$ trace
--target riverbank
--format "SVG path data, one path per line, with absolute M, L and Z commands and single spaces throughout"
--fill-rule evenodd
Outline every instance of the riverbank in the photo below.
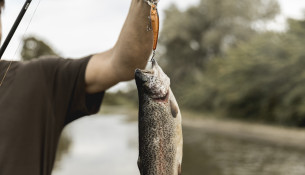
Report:
M 251 123 L 246 122 L 220 118 L 218 118 L 204 114 L 195 113 L 182 110 L 183 126 L 186 127 L 190 127 L 198 129 L 210 134 L 220 135 L 228 137 L 235 139 L 244 140 L 259 143 L 272 145 L 281 147 L 285 147 L 295 149 L 305 150 L 305 129 L 294 128 L 275 126 L 261 124 Z M 137 120 L 137 109 L 133 108 L 126 108 L 122 106 L 103 106 L 101 110 L 101 114 L 107 114 L 111 113 L 118 114 L 124 114 L 129 116 L 128 120 Z
M 209 117 L 203 116 L 199 118 L 198 116 L 194 117 L 187 113 L 183 117 L 183 125 L 186 126 L 196 128 L 212 134 L 222 135 L 228 137 L 250 141 L 263 143 L 264 144 L 270 144 L 281 147 L 286 147 L 296 149 L 300 149 L 305 151 L 305 129 L 293 128 L 266 125 L 262 124 L 249 123 L 240 121 L 225 119 L 220 119 Z

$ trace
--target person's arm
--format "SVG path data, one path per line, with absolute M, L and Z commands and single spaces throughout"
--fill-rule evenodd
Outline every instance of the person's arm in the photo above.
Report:
M 146 66 L 147 62 L 152 50 L 153 40 L 153 35 L 152 31 L 147 31 L 147 26 L 149 22 L 148 16 L 150 15 L 150 7 L 147 3 L 142 0 L 132 0 L 131 6 L 126 20 L 117 42 L 113 48 L 105 52 L 100 53 L 93 56 L 89 62 L 86 71 L 85 80 L 87 85 L 86 90 L 89 93 L 95 93 L 103 91 L 122 81 L 126 81 L 130 80 L 134 78 L 134 72 L 137 67 L 142 69 Z

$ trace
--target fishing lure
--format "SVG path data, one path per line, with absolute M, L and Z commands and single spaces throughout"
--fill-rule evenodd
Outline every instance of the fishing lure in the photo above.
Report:
M 153 50 L 155 51 L 157 47 L 158 38 L 159 32 L 159 16 L 157 8 L 157 5 L 153 4 L 151 4 L 150 18 L 151 20 L 151 27 L 153 31 Z
M 151 6 L 149 20 L 150 18 L 150 23 L 148 29 L 148 31 L 152 30 L 153 32 L 153 51 L 151 60 L 153 62 L 156 51 L 158 41 L 159 29 L 159 16 L 158 12 L 157 5 L 159 1 L 160 0 L 143 0 L 146 2 Z

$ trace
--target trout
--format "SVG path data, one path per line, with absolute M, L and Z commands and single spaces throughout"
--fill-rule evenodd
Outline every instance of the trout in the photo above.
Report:
M 152 70 L 144 70 L 136 69 L 135 74 L 135 78 L 138 90 L 139 100 L 139 121 L 138 125 L 139 133 L 139 150 L 138 167 L 141 175 L 181 175 L 182 152 L 183 138 L 182 139 L 181 114 L 179 108 L 173 93 L 170 87 L 170 79 L 159 66 L 155 60 L 152 60 Z

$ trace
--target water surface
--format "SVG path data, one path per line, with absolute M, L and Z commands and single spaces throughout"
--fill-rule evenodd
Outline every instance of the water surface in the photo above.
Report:
M 203 130 L 190 127 L 183 127 L 184 141 L 184 155 L 182 169 L 183 175 L 282 175 L 305 175 L 305 153 L 304 151 L 261 143 L 257 143 L 254 141 L 234 139 L 229 137 L 207 133 Z M 138 146 L 138 139 L 137 122 L 129 119 L 126 115 L 95 115 L 94 116 L 86 117 L 75 122 L 67 127 L 65 132 L 68 132 L 72 140 L 72 145 L 68 154 L 63 157 L 53 175 L 94 175 L 98 174 L 109 175 L 138 175 L 139 173 L 137 166 Z

